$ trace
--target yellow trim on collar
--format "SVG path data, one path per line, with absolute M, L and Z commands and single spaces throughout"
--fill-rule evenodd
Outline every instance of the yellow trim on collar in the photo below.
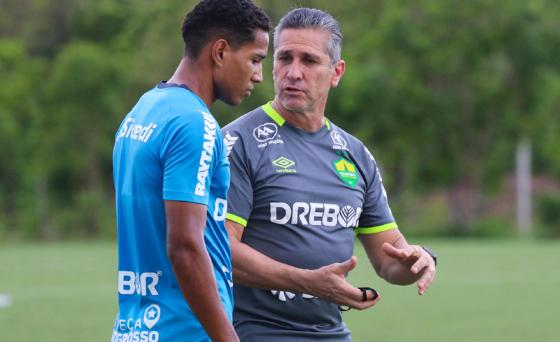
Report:
M 272 107 L 272 101 L 271 101 L 261 107 L 270 118 L 280 126 L 281 126 L 285 123 L 285 119 Z

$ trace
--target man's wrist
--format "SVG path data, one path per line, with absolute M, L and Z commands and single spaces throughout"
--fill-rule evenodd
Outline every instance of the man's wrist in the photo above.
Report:
M 428 253 L 433 260 L 435 265 L 436 267 L 437 265 L 437 261 L 438 257 L 436 253 L 430 248 L 426 246 L 421 246 L 422 249 Z

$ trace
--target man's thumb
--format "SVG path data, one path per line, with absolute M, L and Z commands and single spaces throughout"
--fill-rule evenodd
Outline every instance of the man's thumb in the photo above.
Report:
M 357 258 L 356 256 L 352 256 L 351 258 L 339 264 L 338 270 L 339 270 L 341 274 L 345 274 L 352 270 L 356 267 L 357 263 Z

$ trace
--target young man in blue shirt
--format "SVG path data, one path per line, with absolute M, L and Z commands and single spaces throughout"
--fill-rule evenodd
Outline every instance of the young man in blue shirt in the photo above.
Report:
M 269 38 L 270 21 L 266 14 L 249 0 L 203 0 L 186 17 L 182 27 L 185 53 L 176 71 L 167 82 L 163 81 L 143 95 L 124 119 L 116 134 L 113 157 L 118 233 L 118 278 L 119 308 L 111 341 L 239 341 L 231 324 L 233 304 L 231 252 L 224 223 L 227 210 L 226 196 L 230 182 L 229 165 L 220 128 L 207 107 L 218 99 L 230 105 L 238 105 L 263 78 L 261 61 L 266 57 Z

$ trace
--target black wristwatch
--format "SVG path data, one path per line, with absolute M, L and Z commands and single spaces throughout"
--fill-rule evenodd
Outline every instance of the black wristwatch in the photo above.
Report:
M 431 249 L 425 246 L 421 246 L 432 258 L 434 262 L 435 266 L 437 266 L 437 254 Z

